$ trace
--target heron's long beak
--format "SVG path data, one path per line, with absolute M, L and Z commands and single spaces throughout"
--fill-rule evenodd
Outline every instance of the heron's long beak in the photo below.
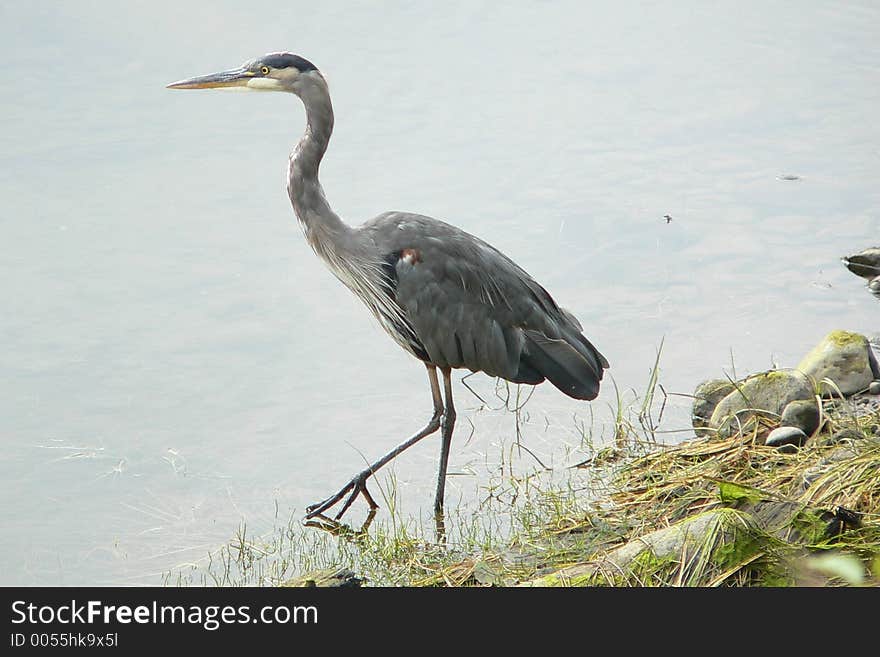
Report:
M 236 68 L 212 74 L 190 78 L 168 84 L 166 88 L 173 89 L 196 89 L 219 88 L 246 87 L 249 80 L 253 79 L 254 73 L 243 67 Z

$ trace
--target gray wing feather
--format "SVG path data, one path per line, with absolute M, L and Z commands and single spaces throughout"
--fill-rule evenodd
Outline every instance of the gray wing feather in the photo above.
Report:
M 560 308 L 545 289 L 505 255 L 481 240 L 444 222 L 417 215 L 401 213 L 387 213 L 360 226 L 360 233 L 371 240 L 380 256 L 393 263 L 393 295 L 422 345 L 429 361 L 438 366 L 461 367 L 522 383 L 539 383 L 546 379 L 568 395 L 580 399 L 595 399 L 607 361 L 583 335 L 581 325 L 571 313 Z

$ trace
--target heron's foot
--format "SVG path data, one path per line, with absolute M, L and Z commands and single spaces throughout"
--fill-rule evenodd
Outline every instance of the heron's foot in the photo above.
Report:
M 334 517 L 337 522 L 348 509 L 360 494 L 362 494 L 370 507 L 371 511 L 375 510 L 378 506 L 366 487 L 366 481 L 373 474 L 373 470 L 365 470 L 356 476 L 342 488 L 339 492 L 323 501 L 306 507 L 306 518 L 307 520 L 321 515 L 336 504 L 348 493 L 348 496 L 339 513 Z
M 357 529 L 324 515 L 320 514 L 304 521 L 304 526 L 317 528 L 339 537 L 356 540 L 366 534 L 376 515 L 376 509 L 372 508 L 368 513 L 361 527 Z

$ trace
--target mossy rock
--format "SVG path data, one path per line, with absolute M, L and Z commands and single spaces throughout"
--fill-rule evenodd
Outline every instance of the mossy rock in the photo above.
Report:
M 823 396 L 836 396 L 838 392 L 846 396 L 851 395 L 866 389 L 874 378 L 870 361 L 868 339 L 862 334 L 838 330 L 830 333 L 806 355 L 796 368 L 816 381 Z M 835 385 L 826 384 L 823 379 L 831 380 Z
M 537 587 L 572 586 L 617 583 L 614 578 L 630 575 L 635 577 L 648 576 L 665 570 L 679 573 L 674 577 L 684 585 L 703 585 L 712 578 L 713 573 L 750 560 L 758 548 L 755 538 L 755 524 L 750 515 L 730 508 L 718 508 L 686 518 L 672 525 L 635 538 L 592 561 L 567 567 L 519 585 Z
M 813 386 L 809 378 L 797 370 L 773 370 L 748 377 L 736 385 L 735 389 L 723 398 L 716 406 L 709 423 L 710 427 L 717 430 L 720 437 L 728 437 L 757 414 L 769 416 L 779 417 L 787 405 L 794 401 L 812 399 L 814 394 Z
M 694 400 L 692 408 L 692 425 L 697 435 L 700 435 L 706 431 L 701 431 L 708 426 L 715 408 L 723 398 L 735 390 L 734 383 L 727 379 L 714 379 L 705 381 L 698 385 L 694 392 Z

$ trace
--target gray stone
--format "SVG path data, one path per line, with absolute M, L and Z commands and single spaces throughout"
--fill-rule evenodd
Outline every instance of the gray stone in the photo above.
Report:
M 314 571 L 303 576 L 291 579 L 281 584 L 282 587 L 310 588 L 347 588 L 360 587 L 363 580 L 355 575 L 353 571 L 345 568 L 332 568 Z
M 705 381 L 698 385 L 694 392 L 694 400 L 692 408 L 692 425 L 698 436 L 702 432 L 698 430 L 707 427 L 717 404 L 726 396 L 735 389 L 734 384 L 726 379 L 714 379 Z
M 838 394 L 837 389 L 844 395 L 852 395 L 867 388 L 874 377 L 869 359 L 868 339 L 861 334 L 839 330 L 830 333 L 802 360 L 797 369 L 809 376 L 816 382 L 823 396 L 834 396 Z M 834 387 L 821 381 L 826 378 L 834 382 Z
M 869 337 L 869 361 L 874 378 L 880 380 L 880 334 L 875 334 Z
M 800 428 L 807 436 L 811 436 L 819 427 L 820 421 L 820 409 L 814 398 L 810 400 L 796 400 L 787 404 L 782 413 L 780 421 L 780 426 Z
M 872 395 L 880 395 L 880 381 L 872 381 L 868 387 L 868 393 Z
M 796 370 L 775 370 L 751 376 L 738 383 L 736 389 L 721 400 L 716 407 L 710 420 L 710 426 L 718 430 L 720 436 L 727 436 L 736 431 L 740 424 L 744 424 L 757 413 L 778 417 L 789 403 L 796 400 L 811 400 L 814 394 L 813 387 L 808 377 Z
M 836 464 L 856 457 L 857 453 L 849 447 L 841 447 L 831 452 L 829 455 L 819 460 L 816 465 L 805 470 L 802 475 L 802 486 L 805 491 L 808 488 L 820 477 L 831 471 Z
M 765 441 L 765 445 L 779 447 L 792 445 L 796 447 L 802 446 L 807 439 L 807 435 L 800 428 L 792 426 L 782 426 L 775 429 L 769 433 Z
M 828 445 L 850 442 L 864 439 L 865 435 L 861 431 L 850 428 L 844 428 L 834 432 L 834 433 L 823 441 L 823 444 Z
M 868 282 L 867 286 L 869 291 L 878 298 L 880 298 L 880 276 L 876 276 Z
M 870 279 L 880 276 L 880 247 L 872 247 L 853 255 L 842 258 L 845 265 L 851 272 L 863 278 Z
M 647 556 L 658 561 L 673 559 L 692 564 L 700 563 L 700 556 L 710 559 L 716 550 L 729 550 L 743 539 L 754 535 L 755 521 L 751 515 L 727 508 L 718 508 L 685 518 L 674 524 L 638 537 L 608 552 L 598 560 L 572 565 L 520 584 L 527 587 L 566 586 L 586 582 L 599 573 L 623 572 L 640 557 Z

